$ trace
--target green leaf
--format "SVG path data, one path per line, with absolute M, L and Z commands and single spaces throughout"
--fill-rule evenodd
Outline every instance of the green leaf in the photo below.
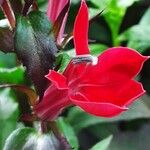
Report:
M 150 35 L 150 30 L 149 26 L 148 26 L 139 25 L 135 26 L 129 29 L 128 32 L 127 39 L 129 40 L 128 45 L 128 47 L 130 47 L 134 49 L 135 49 L 141 53 L 145 51 L 146 49 L 150 48 L 150 38 L 149 33 Z
M 93 2 L 97 7 L 98 8 L 93 8 L 89 11 L 91 12 L 96 15 L 97 10 L 101 10 L 105 9 L 103 13 L 102 14 L 104 17 L 111 31 L 113 44 L 114 46 L 118 46 L 120 44 L 119 41 L 118 37 L 120 26 L 122 22 L 122 20 L 126 12 L 127 8 L 128 7 L 132 5 L 135 1 L 138 1 L 136 0 L 126 0 L 126 2 L 125 2 L 122 0 L 103 0 L 99 1 L 95 0 L 92 0 L 92 4 Z
M 116 117 L 110 118 L 104 118 L 92 116 L 83 111 L 77 107 L 74 107 L 70 109 L 68 117 L 68 121 L 75 130 L 77 132 L 78 132 L 84 128 L 88 127 L 92 125 L 103 123 L 112 122 L 124 121 L 128 121 L 138 119 L 144 119 L 142 118 L 149 119 L 150 117 L 150 110 L 149 108 L 144 101 L 140 100 L 138 100 L 131 106 L 130 106 L 129 110 L 128 110 L 120 115 Z
M 0 68 L 11 68 L 16 66 L 16 55 L 13 53 L 8 53 L 6 54 L 0 51 Z
M 145 13 L 140 21 L 140 25 L 149 25 L 150 23 L 150 7 Z
M 103 140 L 98 143 L 92 148 L 89 150 L 107 150 L 110 143 L 113 137 L 111 134 L 110 136 Z
M 16 67 L 11 69 L 1 68 L 0 69 L 0 83 L 3 84 L 9 83 L 10 84 L 19 84 L 23 83 L 24 79 L 24 69 L 21 65 L 20 67 Z
M 23 149 L 30 150 L 48 150 L 49 148 L 53 150 L 55 150 L 60 149 L 60 145 L 59 141 L 55 138 L 53 134 L 49 133 L 45 134 L 43 134 L 39 132 L 35 131 L 35 129 L 31 128 L 22 128 L 15 130 L 8 138 L 6 142 L 3 150 L 19 150 Z
M 149 26 L 141 25 L 136 25 L 130 28 L 121 35 L 120 38 L 122 41 L 127 40 L 128 42 L 128 47 L 135 49 L 141 53 L 145 51 L 146 49 L 150 47 L 150 38 L 149 33 L 150 35 L 150 30 Z
M 102 52 L 108 48 L 106 45 L 102 44 L 90 44 L 89 46 L 91 55 L 93 55 L 97 56 L 101 54 Z
M 103 44 L 89 44 L 90 52 L 91 55 L 97 56 L 101 54 L 102 52 L 108 48 L 109 47 Z M 71 49 L 66 52 L 67 54 L 67 55 L 71 56 L 69 57 L 72 58 L 76 56 L 75 51 L 75 49 Z
M 119 38 L 120 38 L 120 41 L 124 41 L 127 40 L 128 42 L 128 47 L 130 47 L 134 49 L 135 49 L 141 53 L 143 53 L 146 49 L 150 48 L 150 30 L 149 26 L 150 20 L 150 9 L 148 9 L 142 18 L 138 25 L 133 26 L 125 31 L 125 32 L 121 34 Z
M 65 53 L 62 53 L 58 54 L 56 61 L 56 66 L 60 67 L 59 68 L 59 72 L 63 72 L 64 71 L 66 67 L 69 63 L 71 59 L 71 58 L 68 54 L 64 52 Z
M 75 57 L 75 49 L 71 49 L 71 50 L 66 51 L 68 52 L 63 52 L 62 54 L 62 52 L 58 54 L 56 61 L 56 66 L 60 67 L 57 69 L 59 69 L 58 71 L 62 73 L 65 69 L 69 63 L 72 58 Z M 107 49 L 107 46 L 103 44 L 90 44 L 89 46 L 90 50 L 90 54 L 96 56 L 100 55 L 103 51 Z
M 51 27 L 50 23 L 45 13 L 39 12 L 32 12 L 27 16 L 29 17 L 19 16 L 17 19 L 17 25 L 15 35 L 15 47 L 17 55 L 22 61 L 24 66 L 26 66 L 28 74 L 34 84 L 38 94 L 42 96 L 47 86 L 47 82 L 48 82 L 44 76 L 48 73 L 49 69 L 51 69 L 54 67 L 55 57 L 57 50 L 56 46 L 49 34 Z
M 44 36 L 49 36 L 49 33 L 52 27 L 51 22 L 50 24 L 49 20 L 45 14 L 46 13 L 43 13 L 39 11 L 33 11 L 35 12 L 31 12 L 28 16 L 28 20 L 31 24 L 32 28 L 35 32 L 35 33 L 32 31 L 34 34 L 41 33 L 46 35 Z M 48 39 L 51 40 L 53 39 Z
M 0 93 L 0 130 L 1 128 L 0 137 L 0 148 L 1 150 L 4 144 L 6 139 L 12 131 L 16 129 L 17 122 L 19 113 L 18 109 L 18 105 L 14 100 L 14 96 L 13 98 L 11 90 L 7 88 L 8 89 L 1 90 Z
M 118 126 L 118 123 L 114 123 L 108 122 L 107 123 L 95 124 L 97 125 L 89 126 L 87 129 L 89 133 L 90 131 L 90 135 L 91 134 L 98 139 L 103 139 L 109 136 L 109 135 L 113 135 L 114 134 L 119 132 L 117 131 L 121 131 L 120 130 Z
M 71 1 L 73 5 L 80 3 L 80 0 L 73 0 Z
M 40 10 L 44 12 L 46 12 L 47 7 L 48 3 L 48 1 L 42 0 L 37 0 L 38 5 Z
M 129 6 L 133 5 L 133 3 L 140 1 L 138 0 L 124 0 L 126 1 L 122 0 L 118 0 L 118 6 L 128 8 L 126 7 L 131 7 Z
M 66 122 L 63 118 L 59 118 L 57 122 L 57 124 L 59 128 L 67 139 L 67 140 L 72 148 L 72 149 L 77 150 L 78 150 L 79 146 L 78 140 L 76 135 L 75 134 L 74 130 L 73 129 L 69 124 L 69 123 Z
M 31 128 L 21 128 L 19 129 L 18 129 L 11 133 L 11 134 L 6 141 L 4 148 L 4 150 L 18 150 L 22 149 L 26 142 L 27 142 L 30 135 L 35 133 L 35 130 Z
M 75 51 L 75 49 L 71 49 L 66 52 L 71 58 L 72 58 L 76 56 Z
M 65 52 L 58 54 L 56 61 L 56 66 L 60 67 L 58 69 L 58 71 L 62 73 L 65 69 L 66 67 L 69 63 L 72 58 L 75 57 L 75 49 L 71 49 L 69 50 L 66 52 Z M 90 50 L 90 54 L 96 56 L 100 55 L 103 51 L 107 49 L 107 46 L 103 44 L 90 44 L 89 46 Z

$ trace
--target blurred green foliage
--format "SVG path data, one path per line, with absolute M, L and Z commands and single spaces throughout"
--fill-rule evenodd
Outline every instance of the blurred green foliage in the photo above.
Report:
M 0 135 L 0 149 L 2 149 L 5 143 L 6 138 L 8 137 L 11 132 L 13 132 L 13 130 L 17 128 L 17 122 L 19 113 L 18 106 L 17 102 L 15 101 L 15 97 L 11 90 L 9 89 L 3 89 L 5 90 L 0 90 L 0 130 L 1 128 Z

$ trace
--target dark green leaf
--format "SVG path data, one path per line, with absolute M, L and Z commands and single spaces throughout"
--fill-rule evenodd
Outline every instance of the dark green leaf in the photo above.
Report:
M 51 29 L 52 26 L 51 25 L 46 15 L 44 15 L 46 14 L 39 11 L 33 11 L 35 12 L 31 12 L 28 16 L 28 21 L 30 22 L 31 26 L 34 31 L 31 31 L 34 33 L 31 33 L 36 35 L 34 36 L 38 36 L 35 34 L 43 34 L 47 37 L 44 38 L 47 38 L 42 40 L 45 40 L 46 40 L 46 39 L 51 41 L 52 43 L 52 40 L 49 35 L 49 33 Z M 52 53 L 56 54 L 54 53 L 56 53 L 55 50 L 56 49 L 50 49 Z M 53 46 L 52 44 L 51 46 Z
M 91 150 L 107 150 L 109 146 L 112 139 L 112 135 L 110 136 L 96 144 L 95 146 L 90 149 Z
M 17 24 L 15 36 L 15 46 L 16 52 L 18 56 L 22 61 L 27 70 L 29 76 L 32 80 L 39 95 L 42 96 L 47 86 L 47 81 L 45 77 L 44 76 L 48 73 L 49 69 L 51 69 L 54 67 L 55 57 L 57 50 L 55 44 L 52 39 L 49 35 L 49 33 L 51 26 L 48 19 L 45 14 L 46 13 L 38 12 L 31 12 L 28 17 L 20 16 L 19 16 L 17 20 Z
M 73 129 L 69 124 L 69 123 L 66 122 L 63 118 L 59 118 L 57 122 L 59 128 L 62 132 L 63 134 L 67 139 L 69 143 L 72 148 L 72 149 L 77 150 L 78 150 L 79 146 L 78 140 L 76 135 L 75 134 L 74 130 Z
M 102 140 L 103 139 L 109 136 L 110 135 L 112 135 L 119 132 L 120 130 L 118 126 L 118 122 L 108 122 L 104 123 L 98 124 L 91 126 L 90 125 L 87 129 L 90 133 L 91 134 L 95 136 L 97 138 Z

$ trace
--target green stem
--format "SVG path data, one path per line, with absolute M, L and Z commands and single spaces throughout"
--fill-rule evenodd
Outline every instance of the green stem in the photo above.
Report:
M 118 38 L 118 33 L 117 32 L 113 32 L 112 30 L 112 36 L 113 46 L 118 47 L 116 46 L 120 46 L 120 42 Z

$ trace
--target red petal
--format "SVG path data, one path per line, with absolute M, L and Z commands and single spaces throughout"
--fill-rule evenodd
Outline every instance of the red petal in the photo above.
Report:
M 106 103 L 110 103 L 119 106 L 125 106 L 128 104 L 129 104 L 145 93 L 145 91 L 142 86 L 142 84 L 137 82 L 138 81 L 131 80 L 126 83 L 122 84 L 123 83 L 119 84 L 101 85 L 100 86 L 96 85 L 84 85 L 84 84 L 79 86 L 78 89 L 77 93 L 81 93 L 86 97 L 89 102 Z M 81 99 L 81 101 L 83 100 L 85 99 Z
M 69 101 L 68 94 L 68 87 L 66 81 L 66 77 L 52 70 L 50 70 L 48 75 L 46 76 L 51 82 L 52 80 L 52 85 L 48 87 L 49 88 L 45 91 L 44 96 L 41 102 L 37 104 L 34 108 L 35 113 L 36 113 L 39 118 L 46 121 L 49 120 L 53 120 L 59 115 L 61 111 L 64 107 L 69 105 L 71 102 Z
M 57 39 L 58 46 L 59 45 L 61 45 L 63 40 L 65 28 L 67 20 L 68 14 L 68 12 L 67 12 L 63 20 L 62 25 L 59 32 Z M 68 9 L 68 11 L 69 11 L 69 10 Z
M 59 90 L 53 85 L 51 85 L 46 91 L 44 94 L 43 100 L 34 107 L 34 110 L 37 116 L 41 119 L 45 121 L 52 120 L 54 120 L 60 113 L 62 109 L 66 106 L 70 104 L 70 102 L 68 98 L 68 90 L 64 89 L 66 90 Z
M 65 6 L 68 2 L 68 0 L 49 0 L 48 4 L 47 15 L 52 23 L 54 23 L 61 12 Z
M 47 12 L 47 15 L 50 21 L 51 21 L 54 25 L 55 21 L 56 23 L 59 16 L 63 10 L 68 5 L 66 12 L 64 12 L 64 18 L 61 18 L 64 20 L 61 22 L 61 26 L 57 39 L 57 44 L 60 45 L 62 44 L 64 33 L 65 28 L 68 15 L 70 0 L 49 0 Z
M 99 60 L 97 65 L 95 66 L 92 65 L 87 68 L 86 71 L 85 75 L 83 78 L 85 83 L 104 84 L 111 84 L 119 82 L 125 82 L 125 81 L 135 77 L 140 71 L 143 65 L 143 63 L 149 58 L 146 56 L 142 56 L 141 54 L 134 50 L 127 48 L 123 47 L 119 47 L 117 48 L 111 48 L 107 50 L 98 57 Z
M 53 70 L 50 70 L 48 75 L 46 75 L 46 78 L 50 80 L 58 89 L 68 89 L 68 86 L 66 81 L 66 77 L 61 74 L 58 73 Z
M 82 0 L 80 8 L 75 21 L 73 34 L 74 36 L 74 43 L 76 51 L 76 55 L 80 55 L 89 54 L 88 41 L 88 25 L 89 27 L 88 18 L 88 10 L 85 0 Z
M 120 114 L 122 112 L 126 110 L 128 109 L 124 107 L 120 107 L 112 104 L 107 103 L 103 103 L 89 102 L 85 99 L 85 101 L 79 101 L 75 98 L 77 97 L 70 97 L 70 98 L 74 104 L 75 104 L 80 107 L 85 111 L 90 114 L 102 117 L 113 117 Z M 84 97 L 81 98 L 84 99 Z
M 70 82 L 72 82 L 81 78 L 81 76 L 85 73 L 86 69 L 86 68 L 88 64 L 87 62 L 78 63 L 76 64 L 73 63 L 73 59 L 69 64 L 65 70 L 63 74 L 67 79 L 68 84 L 70 84 Z

